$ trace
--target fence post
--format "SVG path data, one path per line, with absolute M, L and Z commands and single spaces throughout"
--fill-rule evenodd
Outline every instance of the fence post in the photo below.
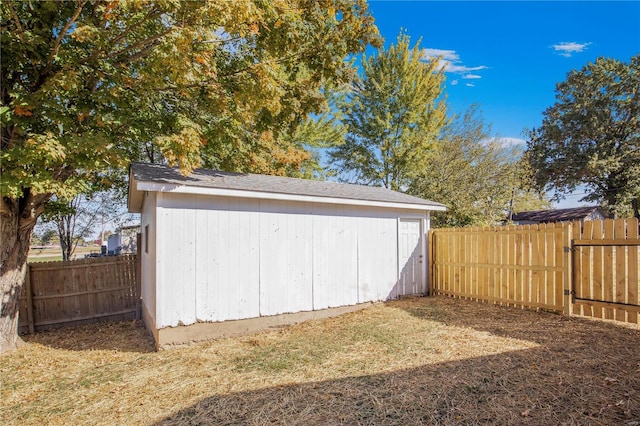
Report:
M 572 273 L 573 269 L 572 262 L 572 244 L 571 240 L 572 232 L 572 226 L 576 226 L 570 223 L 563 227 L 563 255 L 564 273 L 563 280 L 564 284 L 563 311 L 563 315 L 572 316 L 572 280 Z
M 34 317 L 33 310 L 33 299 L 31 277 L 31 272 L 30 274 L 31 266 L 27 263 L 26 268 L 25 285 L 26 295 L 28 331 L 32 335 L 35 331 Z

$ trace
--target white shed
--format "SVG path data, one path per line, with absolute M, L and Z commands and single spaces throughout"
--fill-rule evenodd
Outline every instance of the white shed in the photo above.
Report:
M 427 292 L 426 233 L 429 227 L 429 211 L 446 209 L 444 205 L 383 188 L 271 176 L 232 173 L 198 169 L 185 178 L 175 169 L 160 165 L 136 163 L 131 165 L 128 201 L 129 211 L 141 213 L 142 248 L 141 255 L 143 318 L 158 347 L 211 338 L 345 311 L 361 304 Z

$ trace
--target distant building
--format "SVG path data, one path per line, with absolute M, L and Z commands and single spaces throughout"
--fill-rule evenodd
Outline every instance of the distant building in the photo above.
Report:
M 580 221 L 582 224 L 584 221 L 601 220 L 611 217 L 605 210 L 598 206 L 588 206 L 572 208 L 532 211 L 522 212 L 512 215 L 512 221 L 518 225 L 547 223 Z
M 137 253 L 137 235 L 141 230 L 140 225 L 129 226 L 121 227 L 116 230 L 116 233 L 120 235 L 121 239 L 120 244 L 122 248 L 121 251 L 123 253 Z

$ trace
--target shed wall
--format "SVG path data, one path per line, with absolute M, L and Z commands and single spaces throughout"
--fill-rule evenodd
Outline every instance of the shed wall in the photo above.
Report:
M 143 213 L 141 216 L 142 247 L 140 248 L 141 258 L 141 295 L 145 322 L 151 322 L 149 329 L 154 329 L 157 322 L 156 303 L 156 231 L 157 227 L 156 218 L 156 201 L 157 197 L 156 193 L 147 193 L 144 198 L 143 205 Z
M 158 259 L 157 328 L 192 324 L 199 321 L 210 322 L 249 318 L 351 305 L 397 297 L 398 257 L 397 244 L 398 218 L 408 216 L 427 220 L 427 212 L 342 205 L 326 205 L 314 203 L 161 193 L 158 199 L 158 220 L 163 225 L 157 227 Z

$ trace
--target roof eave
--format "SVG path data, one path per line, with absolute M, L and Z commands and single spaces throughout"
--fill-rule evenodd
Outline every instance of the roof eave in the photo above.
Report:
M 142 191 L 138 187 L 138 182 L 135 178 L 132 170 L 130 166 L 129 173 L 129 184 L 127 200 L 128 212 L 131 213 L 141 213 L 144 195 Z
M 446 206 L 439 204 L 427 205 L 425 204 L 367 200 L 350 198 L 330 197 L 307 195 L 289 194 L 272 192 L 208 187 L 151 182 L 147 181 L 140 181 L 135 184 L 136 191 L 141 194 L 145 191 L 201 195 L 225 196 L 227 197 L 250 198 L 287 201 L 308 202 L 313 203 L 336 204 L 391 208 L 426 211 L 446 211 Z M 141 211 L 142 205 L 142 195 L 140 195 L 140 204 L 139 208 Z M 129 207 L 130 212 L 140 212 L 138 211 L 132 211 L 132 203 Z M 130 187 L 129 193 L 131 198 L 132 191 Z M 132 197 L 130 200 L 135 201 Z

